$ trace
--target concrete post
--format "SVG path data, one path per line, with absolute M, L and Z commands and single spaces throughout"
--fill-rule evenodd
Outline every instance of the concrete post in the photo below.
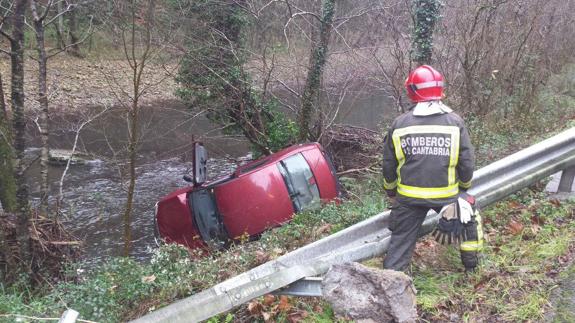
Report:
M 571 192 L 574 181 L 575 175 L 575 165 L 570 167 L 563 170 L 562 174 L 558 188 L 558 192 Z

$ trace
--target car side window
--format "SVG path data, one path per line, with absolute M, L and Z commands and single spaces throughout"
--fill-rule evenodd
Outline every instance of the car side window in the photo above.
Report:
M 312 209 L 314 209 L 320 206 L 320 199 L 319 190 L 312 172 L 306 160 L 300 153 L 289 157 L 281 161 L 278 166 L 286 184 L 296 212 Z

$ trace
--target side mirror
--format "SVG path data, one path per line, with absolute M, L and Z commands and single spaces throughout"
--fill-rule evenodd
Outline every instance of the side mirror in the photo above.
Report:
M 193 162 L 193 177 L 192 182 L 197 185 L 204 183 L 207 179 L 207 151 L 202 143 L 196 142 L 195 141 L 193 151 L 194 155 Z

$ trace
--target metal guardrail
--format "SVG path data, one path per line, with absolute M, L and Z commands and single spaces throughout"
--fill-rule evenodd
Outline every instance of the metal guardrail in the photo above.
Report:
M 132 322 L 198 322 L 229 310 L 256 297 L 275 291 L 307 277 L 317 276 L 326 272 L 331 265 L 355 261 L 362 261 L 381 254 L 387 250 L 391 233 L 387 228 L 389 220 L 389 210 L 354 225 L 339 232 L 284 255 L 216 285 L 206 290 L 176 302 L 138 319 Z M 475 196 L 480 206 L 484 207 L 501 199 L 563 169 L 568 169 L 575 164 L 575 127 L 487 166 L 475 172 L 472 189 L 468 191 Z M 433 229 L 439 219 L 436 213 L 429 213 L 420 233 L 427 234 Z

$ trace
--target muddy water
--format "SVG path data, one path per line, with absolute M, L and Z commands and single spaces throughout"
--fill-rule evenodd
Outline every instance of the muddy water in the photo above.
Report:
M 144 108 L 140 124 L 144 132 L 137 171 L 138 176 L 133 215 L 133 256 L 139 259 L 146 259 L 149 254 L 149 248 L 155 245 L 153 230 L 154 203 L 161 197 L 177 188 L 188 185 L 181 177 L 191 169 L 190 143 L 195 139 L 203 141 L 209 152 L 208 174 L 211 179 L 232 172 L 239 163 L 238 159 L 249 152 L 249 144 L 237 138 L 224 137 L 205 117 L 191 118 L 190 114 L 182 104 L 176 101 L 154 103 Z M 89 125 L 81 133 L 78 149 L 94 154 L 94 160 L 84 165 L 73 166 L 68 172 L 63 185 L 65 225 L 76 235 L 84 241 L 83 248 L 86 258 L 94 262 L 109 256 L 121 255 L 123 231 L 122 217 L 126 194 L 125 190 L 126 178 L 121 175 L 117 161 L 126 145 L 126 122 L 120 110 L 109 112 Z M 355 96 L 349 102 L 342 104 L 342 117 L 338 122 L 375 129 L 385 116 L 392 118 L 395 112 L 386 112 L 382 103 L 388 101 L 384 95 L 371 93 L 364 96 Z M 50 139 L 51 147 L 70 149 L 75 135 L 71 130 L 77 122 L 77 116 L 51 119 L 54 134 Z M 53 197 L 57 194 L 63 167 L 50 167 Z M 29 170 L 28 177 L 32 187 L 36 187 L 40 172 L 36 163 Z M 38 144 L 36 131 L 30 128 L 31 145 Z M 38 149 L 29 149 L 30 159 L 38 154 Z M 32 191 L 32 196 L 38 196 L 38 191 Z

